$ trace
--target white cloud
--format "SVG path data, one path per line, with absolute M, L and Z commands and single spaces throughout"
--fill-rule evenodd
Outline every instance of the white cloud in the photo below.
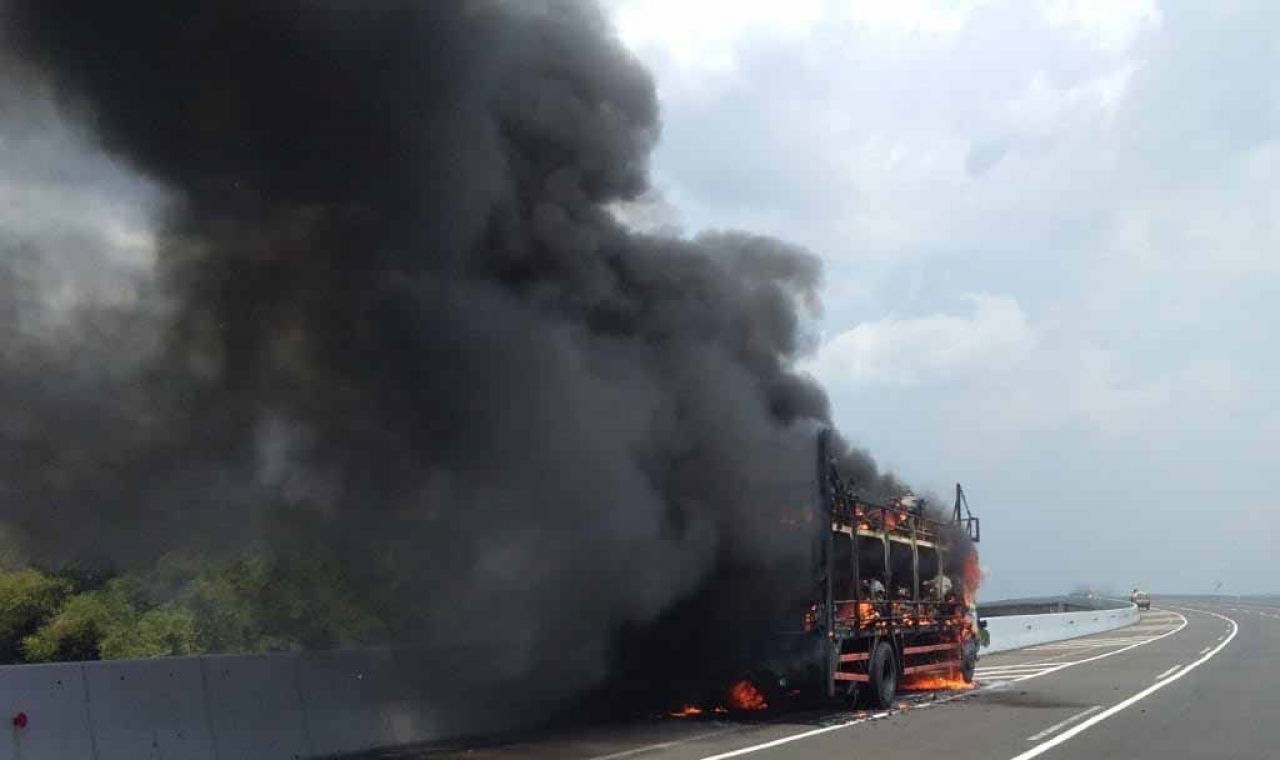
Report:
M 1045 15 L 1051 22 L 1071 29 L 1105 51 L 1119 51 L 1130 45 L 1139 34 L 1160 24 L 1161 15 L 1154 0 L 1045 0 Z
M 1141 63 L 1125 59 L 1113 68 L 1095 77 L 1064 87 L 1055 87 L 1043 71 L 1038 71 L 1033 74 L 1025 92 L 1007 106 L 1008 121 L 1013 128 L 1042 132 L 1061 128 L 1065 123 L 1094 121 L 1099 115 L 1110 116 L 1114 114 L 1127 91 L 1134 74 L 1140 70 Z
M 746 36 L 757 35 L 794 38 L 808 33 L 823 15 L 823 0 L 693 0 L 612 0 L 613 20 L 620 38 L 631 49 L 671 59 L 678 67 L 706 74 L 731 72 L 735 69 L 737 47 Z
M 1168 406 L 1174 396 L 1172 379 L 1168 377 L 1145 378 L 1126 373 L 1114 353 L 1090 347 L 1079 355 L 1075 369 L 1076 376 L 1075 403 L 1077 410 L 1096 427 L 1110 433 L 1134 432 L 1140 430 L 1143 422 L 1153 413 Z
M 1237 406 L 1245 395 L 1248 384 L 1237 365 L 1223 359 L 1200 357 L 1190 359 L 1163 374 L 1151 375 L 1131 366 L 1123 354 L 1090 346 L 1076 358 L 1074 399 L 1076 411 L 1097 429 L 1110 435 L 1163 436 L 1168 429 L 1184 427 L 1182 418 L 1212 417 Z
M 848 7 L 849 18 L 858 24 L 888 31 L 938 35 L 955 33 L 961 30 L 974 9 L 983 4 L 983 0 L 954 1 L 936 0 L 898 0 L 894 3 L 881 0 L 850 0 Z
M 998 368 L 1009 366 L 1027 355 L 1038 343 L 1035 331 L 1014 297 L 975 293 L 968 297 L 974 308 L 971 316 L 939 314 L 909 319 L 889 318 L 860 324 L 824 343 L 815 359 L 806 369 L 827 383 L 857 382 L 910 385 L 969 372 L 986 373 Z
M 1280 5 L 1262 0 L 1164 5 L 1152 0 L 995 0 L 981 4 L 825 2 L 813 25 L 741 26 L 710 44 L 731 59 L 730 73 L 676 66 L 673 55 L 696 61 L 704 43 L 688 34 L 669 44 L 658 24 L 640 56 L 654 68 L 663 104 L 664 130 L 654 174 L 693 232 L 704 227 L 746 227 L 803 243 L 825 259 L 825 333 L 832 337 L 804 367 L 829 389 L 836 423 L 908 480 L 961 476 L 986 498 L 992 524 L 1042 531 L 1056 513 L 1082 516 L 1056 525 L 1061 542 L 1087 547 L 1087 527 L 1121 502 L 1132 521 L 1162 520 L 1172 499 L 1230 493 L 1238 515 L 1254 508 L 1265 536 L 1280 529 L 1280 512 L 1259 513 L 1271 500 L 1267 445 L 1280 437 L 1273 328 L 1280 263 L 1280 99 L 1269 75 L 1280 60 L 1271 32 L 1280 20 Z M 1049 593 L 1020 579 L 1043 558 L 993 541 L 991 565 L 1003 592 Z M 1157 569 L 1172 584 L 1194 589 L 1198 579 L 1171 559 Z M 1127 560 L 1095 553 L 1089 566 L 1124 576 Z M 1171 539 L 1202 541 L 1203 526 L 1189 526 Z M 1245 588 L 1266 568 L 1232 570 Z M 956 293 L 1006 294 L 974 297 L 968 306 L 950 306 Z M 1064 585 L 1076 579 L 1065 565 L 1051 572 Z

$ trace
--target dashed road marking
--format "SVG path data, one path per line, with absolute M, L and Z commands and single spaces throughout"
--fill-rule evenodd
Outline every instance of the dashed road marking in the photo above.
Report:
M 1178 664 L 1161 673 L 1155 677 L 1155 680 L 1161 680 L 1171 675 L 1182 667 L 1182 664 Z
M 1125 646 L 1082 659 L 1049 665 L 1028 675 L 993 682 L 984 681 L 981 688 L 970 691 L 956 693 L 930 702 L 915 706 L 914 709 L 922 709 L 947 703 L 984 690 L 998 688 L 1003 683 L 1028 680 L 1071 667 L 1104 659 L 1162 639 L 1177 633 L 1188 625 L 1187 618 L 1177 613 L 1170 613 L 1180 620 L 1180 625 L 1154 637 L 1142 638 Z M 797 741 L 876 720 L 894 714 L 891 710 L 778 738 L 770 741 L 704 757 L 700 760 L 725 760 L 788 744 Z M 1013 760 L 1023 760 L 1021 755 Z
M 1070 663 L 1054 663 L 1021 669 L 1011 668 L 1007 670 L 981 669 L 975 670 L 975 678 L 985 686 L 992 686 L 1004 683 L 1015 682 L 1037 677 L 1061 668 Z
M 1143 622 L 1157 617 L 1171 622 L 1176 621 L 1180 624 L 1171 630 L 1167 625 L 1153 626 L 1162 633 L 1156 636 L 1130 636 L 1095 638 L 1063 641 L 1052 644 L 1029 647 L 1020 651 L 1057 651 L 1062 656 L 1069 654 L 1085 653 L 1090 650 L 1108 647 L 1123 647 L 1113 651 L 1079 660 L 1023 664 L 997 665 L 977 668 L 975 675 L 984 688 L 1019 682 L 1042 676 L 1067 667 L 1112 655 L 1175 633 L 1187 625 L 1187 619 L 1178 613 L 1162 611 L 1154 615 L 1143 615 Z M 1135 629 L 1125 628 L 1129 632 Z
M 1158 681 L 1154 684 L 1072 728 L 1016 756 L 1011 760 L 1029 760 L 1042 754 L 1090 728 L 1182 678 L 1219 653 L 1234 639 L 1238 632 L 1238 624 L 1233 620 L 1219 614 L 1202 610 L 1195 611 L 1224 619 L 1232 626 L 1230 635 L 1215 648 L 1191 663 L 1171 677 Z

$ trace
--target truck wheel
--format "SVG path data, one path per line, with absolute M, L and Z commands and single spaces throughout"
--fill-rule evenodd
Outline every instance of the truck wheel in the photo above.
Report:
M 978 656 L 978 643 L 972 639 L 968 639 L 964 644 L 962 649 L 961 670 L 962 679 L 967 683 L 973 683 Z
M 898 684 L 898 664 L 893 649 L 887 642 L 881 641 L 876 645 L 868 664 L 869 684 L 869 696 L 872 706 L 878 708 L 887 708 L 892 706 L 895 697 Z

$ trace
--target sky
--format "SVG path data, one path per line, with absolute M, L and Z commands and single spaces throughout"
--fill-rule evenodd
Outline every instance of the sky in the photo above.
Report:
M 1119 592 L 1137 585 L 1157 592 L 1279 592 L 1272 555 L 1280 535 L 1274 483 L 1280 371 L 1273 331 L 1280 321 L 1280 71 L 1280 5 L 1269 2 L 1174 3 L 1137 0 L 896 0 L 604 0 L 619 36 L 655 74 L 664 130 L 653 159 L 653 192 L 628 217 L 635 225 L 685 234 L 729 226 L 772 235 L 806 246 L 825 263 L 824 312 L 813 326 L 815 349 L 801 366 L 826 384 L 840 429 L 913 485 L 945 495 L 960 481 L 982 521 L 986 598 L 1057 593 L 1084 586 Z
M 823 314 L 811 326 L 813 351 L 800 365 L 827 387 L 841 431 L 919 489 L 946 495 L 961 481 L 982 522 L 986 598 L 1058 593 L 1085 585 L 1119 592 L 1138 584 L 1155 592 L 1280 592 L 1272 558 L 1280 533 L 1273 478 L 1280 427 L 1280 363 L 1271 333 L 1280 316 L 1280 91 L 1271 72 L 1280 70 L 1280 5 L 1265 0 L 1173 3 L 1125 0 L 895 0 L 601 0 L 623 42 L 654 72 L 664 128 L 653 157 L 651 194 L 619 212 L 637 227 L 691 235 L 705 229 L 736 227 L 804 245 L 824 261 Z M 162 191 L 90 146 L 84 130 L 56 117 L 53 101 L 0 85 L 0 229 L 62 242 L 68 266 L 40 268 L 42 290 L 75 302 L 86 282 L 110 295 L 151 255 L 152 214 L 163 213 Z M 78 240 L 109 241 L 99 278 L 73 276 Z M 57 319 L 57 309 L 19 312 L 19 319 Z

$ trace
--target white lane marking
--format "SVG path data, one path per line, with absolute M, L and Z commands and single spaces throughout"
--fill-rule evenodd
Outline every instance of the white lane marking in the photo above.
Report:
M 1044 669 L 1036 671 L 1024 672 L 1005 674 L 994 674 L 982 676 L 977 676 L 983 688 L 993 688 L 1005 684 L 1018 682 L 1043 675 L 1052 669 Z
M 771 748 L 878 719 L 893 714 L 892 710 L 845 722 L 779 738 L 771 741 L 701 758 L 699 760 L 723 760 L 752 753 Z M 1107 658 L 1159 640 L 1177 633 L 1188 625 L 1188 619 L 1176 612 L 1172 613 L 1181 619 L 1181 625 L 1159 636 L 1142 640 L 1124 647 L 1083 659 L 1052 666 L 1032 675 L 1018 677 L 1018 681 L 1028 680 L 1059 671 L 1074 666 Z M 946 703 L 982 691 L 982 688 L 969 691 L 961 692 L 927 703 L 913 706 L 913 711 Z
M 1210 646 L 1206 646 L 1206 647 L 1199 651 L 1198 654 L 1202 655 L 1209 651 L 1212 647 Z
M 1214 649 L 1188 665 L 1175 675 L 1160 681 L 1072 728 L 1016 756 L 1010 760 L 1029 760 L 1042 754 L 1120 712 L 1156 692 L 1179 680 L 1218 654 L 1234 639 L 1238 632 L 1238 624 L 1230 618 L 1203 610 L 1193 610 L 1229 621 L 1232 627 L 1230 635 Z
M 1161 680 L 1165 678 L 1173 673 L 1183 666 L 1179 664 L 1174 666 L 1163 672 L 1155 677 L 1155 680 Z
M 1019 674 L 1015 673 L 1006 675 L 1002 673 L 990 674 L 981 679 L 984 683 L 984 687 L 997 688 L 1006 684 L 1015 683 L 1046 675 L 1079 664 L 1083 664 L 1117 654 L 1176 633 L 1186 627 L 1188 623 L 1187 618 L 1176 612 L 1164 612 L 1171 618 L 1176 618 L 1181 621 L 1177 627 L 1155 637 L 1140 637 L 1127 646 L 1087 658 L 1057 663 L 1046 663 L 1046 667 L 1041 670 L 1025 674 Z M 1077 647 L 1076 652 L 1084 653 L 1083 649 Z
M 1032 646 L 1021 651 L 1034 652 L 1043 652 L 1081 650 L 1113 646 L 1148 640 L 1150 636 L 1137 636 L 1133 637 L 1102 639 L 1084 639 L 1076 641 L 1064 641 Z
M 1095 705 L 1060 722 L 1052 725 L 1040 732 L 1028 738 L 1028 741 L 1038 741 L 1086 717 L 1099 710 L 1103 709 L 1101 705 Z
M 722 760 L 763 750 L 844 728 L 888 716 L 892 713 L 886 711 L 845 723 L 819 728 L 793 735 L 786 736 L 776 740 L 731 751 L 701 758 L 701 760 Z
M 1022 679 L 1026 680 L 1062 670 L 1074 666 L 1088 663 L 1107 658 L 1162 639 L 1180 632 L 1188 625 L 1188 620 L 1180 614 L 1175 612 L 1173 614 L 1180 618 L 1181 622 L 1177 627 L 1155 637 L 1143 639 L 1124 647 L 1082 659 L 1065 662 L 1049 668 L 1038 674 Z
M 747 727 L 734 727 L 720 730 L 706 732 L 683 738 L 639 747 L 608 754 L 589 757 L 585 760 L 616 760 L 654 751 L 665 749 L 714 737 L 747 730 Z
M 1024 670 L 1034 670 L 1049 667 L 1054 667 L 1061 664 L 1060 662 L 1050 662 L 1048 663 L 1039 663 L 1016 665 L 986 666 L 987 667 L 980 666 L 976 668 L 976 672 L 1004 672 Z

